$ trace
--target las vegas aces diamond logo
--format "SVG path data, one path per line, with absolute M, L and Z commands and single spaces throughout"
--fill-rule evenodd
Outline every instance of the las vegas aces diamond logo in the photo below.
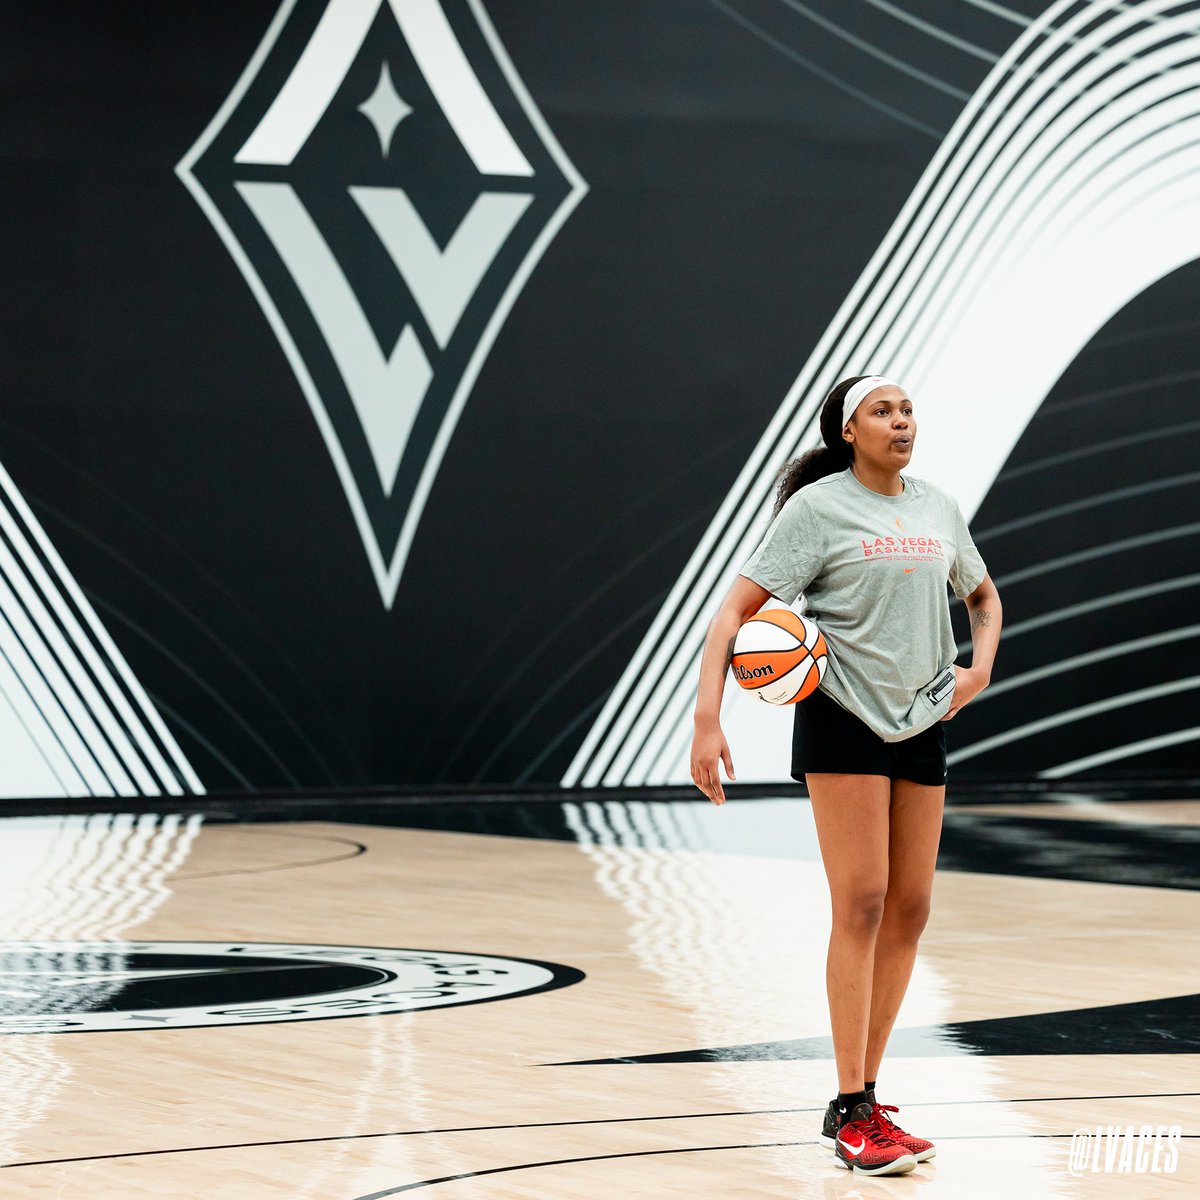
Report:
M 221 110 L 176 170 L 217 230 L 273 328 L 315 417 L 342 484 L 384 604 L 390 608 L 415 531 L 453 428 L 503 322 L 540 257 L 586 189 L 528 94 L 479 0 L 284 0 L 255 54 Z
M 514 958 L 441 951 L 276 943 L 90 942 L 0 942 L 0 1034 L 41 1034 L 257 1024 L 381 1015 L 499 1000 L 568 986 L 584 978 L 581 971 L 561 965 Z

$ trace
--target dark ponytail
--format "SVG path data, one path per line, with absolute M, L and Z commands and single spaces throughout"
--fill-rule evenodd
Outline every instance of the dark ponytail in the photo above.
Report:
M 827 395 L 820 413 L 819 426 L 825 445 L 808 451 L 785 466 L 779 476 L 773 514 L 777 515 L 791 496 L 801 488 L 822 478 L 845 470 L 851 465 L 853 454 L 849 445 L 841 436 L 844 425 L 842 411 L 846 394 L 853 385 L 867 376 L 854 376 L 841 380 Z

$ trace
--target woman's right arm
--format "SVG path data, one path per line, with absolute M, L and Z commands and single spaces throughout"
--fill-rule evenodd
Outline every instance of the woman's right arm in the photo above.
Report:
M 723 762 L 729 779 L 735 779 L 731 754 L 719 721 L 723 690 L 737 632 L 745 621 L 760 610 L 771 596 L 770 592 L 746 577 L 739 574 L 709 626 L 702 656 L 697 698 L 694 716 L 694 734 L 691 753 L 691 775 L 696 786 L 715 804 L 724 804 L 725 797 L 719 776 L 719 762 Z

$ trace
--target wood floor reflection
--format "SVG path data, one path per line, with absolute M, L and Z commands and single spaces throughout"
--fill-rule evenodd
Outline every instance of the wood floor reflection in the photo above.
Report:
M 245 973 L 247 989 L 265 989 L 225 1024 L 171 1025 L 171 1007 L 115 1013 L 111 1032 L 7 1032 L 0 1064 L 0 1187 L 5 1198 L 353 1200 L 422 1191 L 433 1197 L 571 1197 L 1172 1196 L 1199 1185 L 1197 1054 L 1170 1044 L 1170 1031 L 1149 1029 L 1139 1053 L 1101 1053 L 1082 1035 L 1052 1054 L 972 1053 L 951 1046 L 885 1061 L 879 1099 L 901 1106 L 900 1123 L 937 1143 L 939 1155 L 905 1178 L 866 1181 L 841 1170 L 816 1136 L 836 1080 L 828 1058 L 566 1064 L 828 1036 L 824 975 L 829 903 L 805 801 L 653 810 L 568 805 L 559 816 L 572 837 L 503 836 L 337 822 L 223 823 L 198 818 L 26 818 L 5 822 L 0 938 L 23 945 L 160 945 L 361 947 L 486 956 L 583 972 L 526 994 L 373 1015 L 295 1019 L 296 993 L 271 999 L 271 978 L 293 978 L 286 963 Z M 983 869 L 939 871 L 934 906 L 898 1030 L 1123 1004 L 1194 993 L 1200 890 L 995 874 Z M 1183 1126 L 1176 1171 L 1071 1174 L 1067 1154 L 1077 1128 Z M 71 1002 L 104 972 L 61 958 L 2 981 L 0 1019 L 18 1030 L 51 983 Z M 1194 826 L 1198 805 L 1159 803 L 1122 814 L 1163 829 Z M 215 987 L 210 968 L 170 971 L 172 996 Z M 142 960 L 130 957 L 121 979 L 167 987 Z M 446 973 L 466 985 L 494 977 Z M 1098 814 L 1079 812 L 1081 838 Z M 335 1002 L 334 974 L 317 972 Z M 120 979 L 104 994 L 120 1008 Z

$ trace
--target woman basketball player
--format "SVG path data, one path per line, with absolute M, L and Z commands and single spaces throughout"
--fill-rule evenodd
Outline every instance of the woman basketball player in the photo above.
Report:
M 822 1136 L 843 1164 L 862 1174 L 902 1174 L 935 1154 L 933 1143 L 906 1133 L 887 1116 L 898 1108 L 876 1103 L 875 1084 L 883 1052 L 911 977 L 919 937 L 926 923 L 942 820 L 947 769 L 943 724 L 988 685 L 1001 627 L 1001 602 L 955 501 L 928 483 L 900 474 L 910 461 L 917 429 L 911 401 L 901 386 L 880 376 L 846 378 L 829 393 L 819 418 L 824 445 L 795 460 L 781 475 L 773 522 L 722 603 L 708 630 L 700 672 L 691 760 L 692 781 L 717 805 L 725 802 L 717 762 L 735 779 L 730 749 L 719 724 L 720 700 L 737 630 L 773 596 L 790 605 L 802 594 L 830 649 L 829 665 L 819 690 L 795 707 L 792 775 L 806 780 L 831 897 L 832 929 L 827 962 L 827 985 L 840 1092 L 826 1112 Z M 946 589 L 947 581 L 969 609 L 973 644 L 972 667 L 958 668 Z

